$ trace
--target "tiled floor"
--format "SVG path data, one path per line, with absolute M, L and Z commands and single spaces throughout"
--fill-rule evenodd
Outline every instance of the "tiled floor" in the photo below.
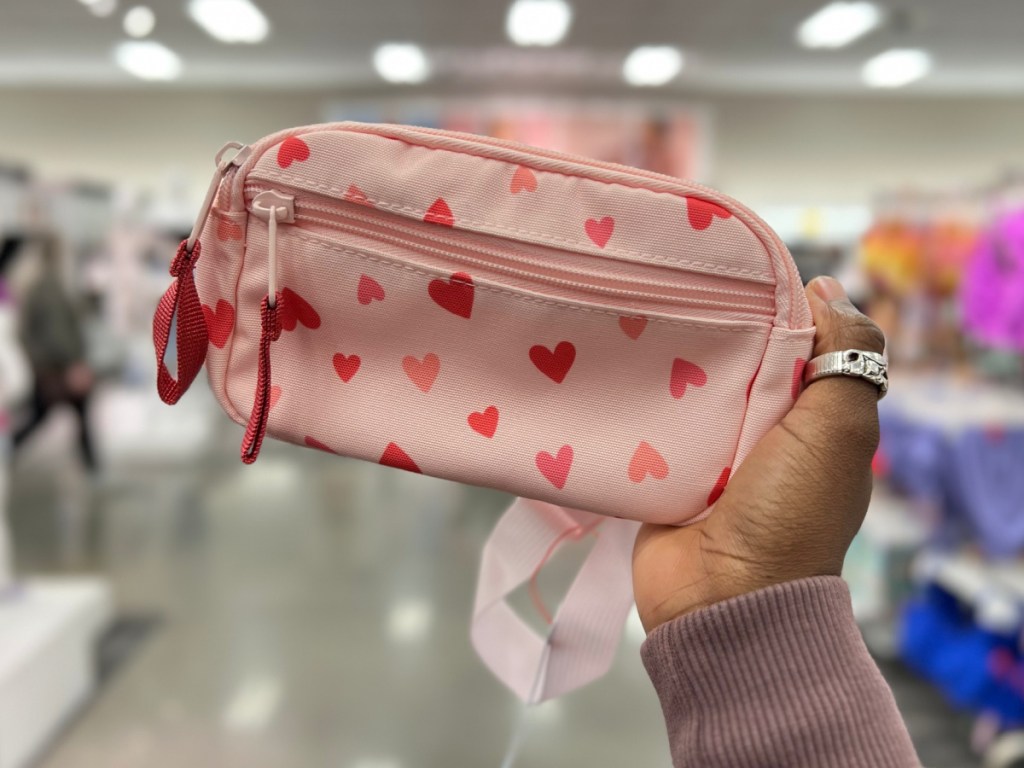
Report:
M 136 651 L 107 681 L 100 694 L 43 758 L 42 768 L 320 768 L 497 767 L 519 713 L 517 705 L 478 662 L 468 642 L 467 625 L 481 543 L 507 499 L 483 491 L 270 443 L 254 468 L 236 461 L 237 428 L 223 424 L 205 450 L 187 460 L 119 459 L 94 483 L 82 478 L 69 460 L 27 455 L 17 464 L 12 512 L 19 562 L 24 571 L 99 571 L 112 580 L 122 613 L 146 624 Z M 519 766 L 666 767 L 670 764 L 659 707 L 637 656 L 642 631 L 633 623 L 610 676 L 587 689 L 533 711 Z M 961 730 L 950 730 L 948 713 L 914 681 L 894 672 L 909 720 L 934 759 L 930 768 L 970 768 Z

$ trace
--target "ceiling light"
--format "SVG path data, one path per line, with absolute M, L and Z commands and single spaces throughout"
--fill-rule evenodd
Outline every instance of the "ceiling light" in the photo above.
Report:
M 931 56 L 925 51 L 916 49 L 892 49 L 871 59 L 864 64 L 862 71 L 863 80 L 868 86 L 876 88 L 892 88 L 901 87 L 924 77 L 931 70 L 932 64 Z
M 145 80 L 164 81 L 176 79 L 180 75 L 182 68 L 181 60 L 176 53 L 160 43 L 149 41 L 142 42 L 122 42 L 115 49 L 115 59 L 118 65 L 133 75 Z
M 125 15 L 123 22 L 123 26 L 125 31 L 129 36 L 137 38 L 145 37 L 151 33 L 155 26 L 155 16 L 152 10 L 145 6 L 137 6 L 130 9 Z
M 883 11 L 872 2 L 834 2 L 822 8 L 804 21 L 798 29 L 797 38 L 802 45 L 809 48 L 839 48 L 847 45 L 876 28 L 883 20 Z
M 623 66 L 623 76 L 629 85 L 640 86 L 657 86 L 664 85 L 678 75 L 684 65 L 684 58 L 682 52 L 677 48 L 666 46 L 643 46 L 635 49 L 626 59 Z
M 378 47 L 374 53 L 373 60 L 374 66 L 380 76 L 389 82 L 411 84 L 423 82 L 428 76 L 430 68 L 426 55 L 418 45 L 410 43 L 388 43 Z
M 269 32 L 269 23 L 262 11 L 249 0 L 190 0 L 188 10 L 190 17 L 211 36 L 224 43 L 258 43 L 264 40 Z
M 506 23 L 507 34 L 514 43 L 523 46 L 552 46 L 563 40 L 567 33 L 571 22 L 572 10 L 565 0 L 517 0 L 509 8 Z
M 79 0 L 88 7 L 89 11 L 95 16 L 100 17 L 106 17 L 111 15 L 117 8 L 117 0 Z

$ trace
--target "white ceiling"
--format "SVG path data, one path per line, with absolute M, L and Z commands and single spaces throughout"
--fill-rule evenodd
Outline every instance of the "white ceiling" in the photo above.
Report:
M 894 46 L 925 47 L 935 56 L 935 71 L 908 92 L 1024 94 L 1024 0 L 888 0 L 897 22 L 839 51 L 805 51 L 794 43 L 795 26 L 825 0 L 574 0 L 575 18 L 567 41 L 559 48 L 547 50 L 514 49 L 504 38 L 504 0 L 255 0 L 272 22 L 272 37 L 258 46 L 227 46 L 212 40 L 185 16 L 185 0 L 147 0 L 158 15 L 153 38 L 178 51 L 186 65 L 179 87 L 384 88 L 368 62 L 376 43 L 408 39 L 422 44 L 433 57 L 437 85 L 472 85 L 491 89 L 544 86 L 618 88 L 621 59 L 636 44 L 680 44 L 687 53 L 687 68 L 669 88 L 717 91 L 860 91 L 859 66 L 870 56 Z M 76 0 L 0 0 L 0 84 L 118 86 L 136 83 L 111 62 L 111 48 L 125 37 L 121 30 L 122 12 L 136 0 L 128 0 L 112 17 L 96 19 Z

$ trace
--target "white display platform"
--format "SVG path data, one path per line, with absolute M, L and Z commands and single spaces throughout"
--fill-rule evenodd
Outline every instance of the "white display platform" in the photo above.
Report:
M 109 586 L 103 580 L 90 578 L 25 580 L 13 590 L 0 596 L 0 768 L 25 768 L 76 710 L 91 696 L 96 683 L 96 640 L 113 616 L 113 598 Z

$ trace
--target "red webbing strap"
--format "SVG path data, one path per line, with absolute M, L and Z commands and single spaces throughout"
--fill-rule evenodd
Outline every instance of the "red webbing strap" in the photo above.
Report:
M 283 299 L 279 291 L 273 308 L 269 303 L 269 295 L 264 297 L 261 303 L 261 333 L 258 357 L 257 383 L 253 407 L 241 447 L 241 458 L 244 463 L 251 464 L 257 460 L 266 431 L 270 407 L 271 374 L 270 351 L 270 343 L 279 339 L 282 331 L 279 313 Z
M 187 390 L 203 366 L 207 352 L 208 334 L 204 313 L 195 287 L 193 271 L 201 252 L 201 245 L 197 240 L 191 253 L 187 250 L 187 241 L 182 240 L 169 270 L 176 279 L 161 298 L 154 315 L 153 326 L 153 337 L 157 360 L 157 389 L 162 400 L 169 404 L 175 404 Z M 177 360 L 177 380 L 169 372 L 164 360 L 174 316 L 177 316 L 176 338 Z

